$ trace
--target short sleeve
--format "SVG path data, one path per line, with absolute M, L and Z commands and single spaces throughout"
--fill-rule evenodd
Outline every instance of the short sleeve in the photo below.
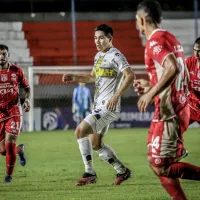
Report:
M 127 60 L 123 54 L 119 53 L 115 53 L 115 54 L 112 61 L 112 65 L 113 65 L 115 70 L 117 71 L 121 71 L 121 72 L 128 67 L 130 67 L 130 66 Z
M 163 39 L 162 38 L 158 40 L 153 39 L 148 42 L 147 51 L 151 58 L 156 61 L 157 61 L 162 67 L 165 60 L 168 55 L 173 54 L 173 52 L 171 48 L 167 42 Z
M 23 70 L 20 68 L 19 69 L 19 84 L 21 88 L 25 88 L 29 87 L 29 84 L 27 79 L 25 75 Z

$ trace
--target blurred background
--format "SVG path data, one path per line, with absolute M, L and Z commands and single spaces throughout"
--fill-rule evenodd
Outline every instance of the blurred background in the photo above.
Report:
M 32 94 L 33 98 L 31 102 L 33 107 L 32 111 L 24 117 L 23 130 L 39 130 L 72 129 L 76 127 L 76 118 L 72 111 L 72 99 L 73 91 L 77 84 L 66 85 L 62 84 L 61 79 L 63 73 L 88 73 L 92 70 L 94 56 L 97 52 L 93 40 L 94 28 L 101 23 L 106 23 L 112 26 L 114 30 L 114 46 L 119 49 L 125 55 L 136 74 L 138 78 L 148 78 L 145 70 L 143 58 L 144 48 L 146 42 L 144 37 L 140 35 L 136 27 L 135 16 L 136 6 L 140 0 L 0 0 L 0 36 L 1 42 L 9 46 L 11 54 L 11 61 L 19 65 L 23 68 L 29 79 L 30 84 L 33 89 Z M 163 10 L 163 28 L 167 29 L 173 33 L 179 40 L 184 48 L 186 57 L 193 54 L 193 44 L 195 39 L 199 36 L 200 30 L 200 14 L 199 10 L 200 4 L 199 0 L 160 0 Z M 137 102 L 138 98 L 135 93 L 132 87 L 122 98 L 122 111 L 120 119 L 111 126 L 115 128 L 148 127 L 153 113 L 153 107 L 150 107 L 148 112 L 143 114 L 138 112 L 137 107 Z M 94 94 L 94 84 L 88 84 L 92 95 Z

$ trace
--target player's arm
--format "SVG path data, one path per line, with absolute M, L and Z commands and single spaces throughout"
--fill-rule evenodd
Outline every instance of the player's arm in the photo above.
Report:
M 174 54 L 169 54 L 164 61 L 163 66 L 164 69 L 160 79 L 151 89 L 149 92 L 149 96 L 150 95 L 154 98 L 155 96 L 159 94 L 166 88 L 170 85 L 171 85 L 175 78 L 179 73 L 179 68 L 177 60 Z
M 127 89 L 129 89 L 132 84 L 135 77 L 135 76 L 131 68 L 132 67 L 129 67 L 127 68 L 122 71 L 123 75 L 124 78 L 122 83 L 120 87 L 116 92 L 114 95 L 114 96 L 118 97 L 118 98 L 122 96 Z
M 116 107 L 116 105 L 119 99 L 124 93 L 127 89 L 129 89 L 132 84 L 135 77 L 135 76 L 131 68 L 132 67 L 128 67 L 126 68 L 122 71 L 124 78 L 122 83 L 120 87 L 116 92 L 112 98 L 108 103 L 107 105 L 107 109 L 111 111 L 114 111 Z
M 87 83 L 91 83 L 95 82 L 95 78 L 93 70 L 92 71 L 90 74 L 84 74 L 80 75 L 74 74 L 63 74 L 62 80 L 64 83 L 77 82 Z
M 77 108 L 76 103 L 76 98 L 77 92 L 77 88 L 75 88 L 73 92 L 72 103 L 72 113 L 75 113 L 76 111 L 76 106 Z
M 29 85 L 28 81 L 25 75 L 23 70 L 20 67 L 19 70 L 19 74 L 18 72 L 19 80 L 19 87 L 23 88 L 25 93 L 25 99 L 23 104 L 22 107 L 25 112 L 29 112 L 30 110 L 30 103 L 31 93 L 31 89 Z
M 30 101 L 31 95 L 31 91 L 29 86 L 25 88 L 24 87 L 25 95 L 25 101 L 28 100 L 26 101 Z
M 138 102 L 138 107 L 141 112 L 146 112 L 149 105 L 150 104 L 151 104 L 155 96 L 159 94 L 166 88 L 171 85 L 175 78 L 179 73 L 179 68 L 177 60 L 174 54 L 168 54 L 165 59 L 162 65 L 164 69 L 163 68 L 163 72 L 158 82 L 153 86 L 151 88 L 149 91 L 141 96 Z

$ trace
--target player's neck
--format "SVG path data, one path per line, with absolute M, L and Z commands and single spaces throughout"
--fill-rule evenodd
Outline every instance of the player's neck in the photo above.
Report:
M 160 28 L 162 28 L 157 25 L 153 24 L 154 25 L 148 26 L 147 27 L 145 31 L 145 34 L 147 39 L 150 39 L 151 35 L 155 32 L 155 30 Z
M 9 65 L 9 63 L 4 64 L 6 65 L 0 65 L 0 69 L 1 71 L 6 70 L 8 69 Z
M 111 45 L 102 51 L 100 52 L 105 53 L 110 50 L 111 47 L 112 49 L 113 45 Z

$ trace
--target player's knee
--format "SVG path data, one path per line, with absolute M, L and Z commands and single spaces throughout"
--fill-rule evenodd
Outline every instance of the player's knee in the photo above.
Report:
M 4 156 L 6 155 L 6 153 L 5 146 L 1 146 L 0 144 L 0 154 Z
M 166 167 L 165 166 L 161 167 L 162 166 L 157 167 L 153 165 L 152 158 L 151 156 L 147 156 L 147 159 L 149 166 L 154 172 L 157 176 L 166 176 L 167 172 L 166 174 Z
M 8 133 L 6 133 L 5 142 L 14 143 L 15 143 L 17 139 L 17 135 L 12 134 Z
M 152 168 L 152 157 L 151 156 L 147 156 L 147 161 L 150 168 Z
M 92 143 L 92 149 L 95 151 L 99 151 L 97 150 L 101 149 L 102 145 L 98 143 Z
M 166 170 L 165 167 L 158 167 L 160 168 L 156 167 L 152 167 L 154 171 L 157 176 L 167 176 Z

